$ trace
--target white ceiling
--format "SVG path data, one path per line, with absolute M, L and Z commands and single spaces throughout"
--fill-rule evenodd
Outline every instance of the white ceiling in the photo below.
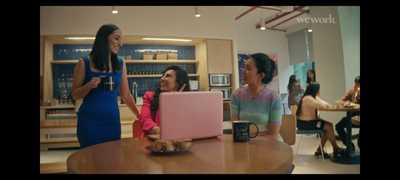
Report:
M 250 21 L 254 23 L 254 25 L 261 21 L 261 17 L 265 20 L 267 19 L 271 19 L 272 17 L 280 12 L 272 10 L 259 8 L 256 8 L 256 9 L 243 16 L 236 21 L 239 23 L 245 21 Z M 235 18 L 252 7 L 250 6 L 225 6 L 228 8 L 232 10 L 235 14 L 233 18 Z M 292 26 L 298 24 L 296 18 L 294 18 L 290 20 L 275 27 L 276 28 L 285 30 Z M 296 11 L 296 12 L 290 14 L 268 24 L 267 27 L 271 27 L 291 17 L 295 16 L 301 12 Z M 272 6 L 273 8 L 279 8 L 285 11 L 289 10 L 289 6 Z M 297 17 L 305 17 L 310 16 L 306 13 L 305 13 Z M 271 6 L 267 6 L 267 7 L 271 7 Z M 307 6 L 306 8 L 303 9 L 307 9 Z

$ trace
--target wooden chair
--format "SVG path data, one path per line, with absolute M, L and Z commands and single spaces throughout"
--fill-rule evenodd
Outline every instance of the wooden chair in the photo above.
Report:
M 280 134 L 284 142 L 288 144 L 289 145 L 294 145 L 296 140 L 296 116 L 292 114 L 294 113 L 288 115 L 286 114 L 283 115 L 282 122 L 280 130 Z M 292 109 L 293 108 L 296 108 L 296 106 L 294 106 L 290 108 Z M 293 109 L 295 110 L 297 109 Z

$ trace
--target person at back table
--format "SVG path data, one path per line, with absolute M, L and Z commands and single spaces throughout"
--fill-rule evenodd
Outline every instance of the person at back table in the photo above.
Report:
M 233 121 L 238 120 L 247 120 L 255 123 L 262 134 L 269 138 L 276 139 L 282 141 L 282 139 L 279 134 L 279 131 L 281 124 L 283 108 L 282 103 L 279 98 L 277 92 L 266 87 L 272 80 L 276 72 L 276 64 L 266 54 L 256 53 L 248 57 L 245 63 L 245 72 L 244 77 L 247 84 L 233 92 L 231 106 L 231 116 Z
M 338 157 L 344 150 L 337 145 L 335 137 L 332 123 L 329 122 L 318 117 L 318 109 L 329 109 L 335 107 L 324 101 L 320 98 L 318 98 L 320 91 L 320 85 L 317 83 L 310 83 L 307 87 L 305 92 L 299 103 L 298 108 L 296 113 L 297 119 L 297 128 L 301 130 L 323 130 L 324 132 L 321 138 L 322 150 L 325 145 L 326 141 L 329 140 L 333 147 L 333 156 Z M 324 156 L 329 158 L 329 154 L 324 151 L 323 153 L 319 147 L 314 154 L 316 156 L 321 156 L 324 152 Z
M 345 105 L 349 105 L 352 103 L 356 104 L 360 104 L 360 76 L 357 76 L 354 81 L 354 84 L 352 88 L 348 90 L 344 96 L 339 100 L 339 104 Z M 360 115 L 360 111 L 355 111 L 357 112 L 348 112 L 348 116 L 344 117 L 337 123 L 335 127 L 338 134 L 341 140 L 345 146 L 348 142 L 347 141 L 347 137 L 352 135 L 346 132 L 348 132 L 347 125 L 346 123 L 351 123 L 351 121 L 350 120 L 346 120 L 347 117 L 351 118 L 355 116 L 359 116 Z M 351 141 L 350 144 L 353 151 L 355 148 L 354 144 Z M 359 127 L 358 125 L 354 125 L 355 127 Z
M 165 92 L 182 91 L 190 91 L 189 83 L 189 79 L 188 75 L 186 71 L 177 66 L 169 66 L 164 71 L 160 80 L 159 85 L 155 91 L 146 91 L 143 97 L 143 104 L 138 120 L 140 127 L 138 128 L 134 128 L 133 136 L 141 138 L 145 135 L 154 134 L 159 134 L 160 132 L 159 98 L 161 93 Z M 179 109 L 183 110 L 184 107 L 176 107 Z
M 289 107 L 293 105 L 297 105 L 301 97 L 304 92 L 304 91 L 301 87 L 299 81 L 296 79 L 296 75 L 291 75 L 289 79 L 289 82 L 287 87 L 288 89 L 288 101 Z

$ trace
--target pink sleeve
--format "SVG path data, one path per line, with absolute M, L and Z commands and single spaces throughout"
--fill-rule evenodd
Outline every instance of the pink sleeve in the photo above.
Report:
M 141 112 L 139 117 L 139 121 L 141 124 L 143 131 L 147 132 L 153 128 L 156 124 L 152 118 L 151 113 L 151 103 L 153 99 L 154 93 L 152 92 L 146 92 L 143 97 L 143 105 L 141 109 Z

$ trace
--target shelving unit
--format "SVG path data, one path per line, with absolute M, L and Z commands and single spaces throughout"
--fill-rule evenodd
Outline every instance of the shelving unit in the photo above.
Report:
M 71 77 L 74 65 L 79 62 L 79 57 L 85 56 L 88 51 L 83 53 L 78 50 L 91 48 L 92 41 L 75 41 L 65 40 L 63 36 L 42 36 L 43 68 L 43 102 L 52 102 L 52 106 L 41 106 L 40 127 L 40 135 L 41 149 L 71 147 L 80 147 L 76 135 L 77 118 L 74 110 L 75 106 L 71 104 L 53 104 L 54 100 L 60 93 L 57 82 L 63 74 L 67 77 Z M 157 79 L 161 77 L 159 73 L 169 65 L 177 65 L 183 68 L 187 68 L 191 80 L 198 79 L 202 76 L 207 76 L 203 71 L 199 71 L 199 62 L 196 55 L 197 51 L 194 44 L 175 44 L 171 43 L 167 44 L 149 44 L 128 40 L 135 39 L 128 36 L 124 39 L 129 39 L 123 44 L 125 49 L 121 49 L 119 56 L 123 58 L 127 66 L 130 87 L 133 82 L 137 83 L 142 93 L 154 85 Z M 134 52 L 134 48 L 148 49 L 151 45 L 157 48 L 178 48 L 178 59 L 166 59 L 144 60 L 137 54 L 128 54 Z M 132 136 L 132 124 L 136 118 L 130 110 L 125 104 L 119 104 L 119 108 L 121 121 L 122 138 L 128 138 Z M 58 110 L 69 109 L 75 114 L 65 119 L 47 119 L 46 113 L 50 111 Z M 138 109 L 141 110 L 141 105 L 137 105 Z M 200 87 L 203 86 L 200 82 Z
M 149 75 L 128 75 L 128 78 L 145 78 L 156 77 L 160 77 L 163 75 L 161 74 L 153 74 Z M 200 75 L 198 74 L 188 74 L 189 77 L 197 77 Z
M 123 60 L 128 64 L 197 64 L 198 62 L 199 61 L 193 60 Z M 74 64 L 78 63 L 79 60 L 54 60 L 50 63 L 53 64 Z

